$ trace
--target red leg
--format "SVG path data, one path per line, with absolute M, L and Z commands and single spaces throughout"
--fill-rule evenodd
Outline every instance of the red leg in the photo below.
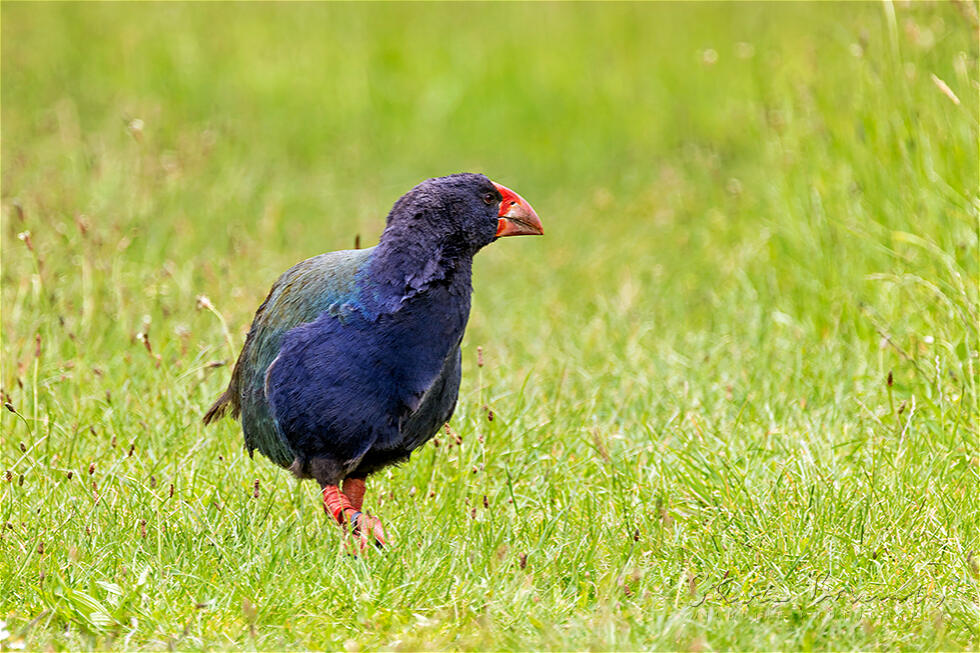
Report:
M 349 513 L 356 512 L 347 496 L 341 493 L 337 485 L 325 485 L 322 491 L 325 512 L 333 517 L 341 526 L 347 522 Z
M 365 482 L 363 478 L 347 477 L 343 482 L 343 493 L 349 500 L 352 506 L 355 510 L 360 511 L 362 507 L 365 490 Z

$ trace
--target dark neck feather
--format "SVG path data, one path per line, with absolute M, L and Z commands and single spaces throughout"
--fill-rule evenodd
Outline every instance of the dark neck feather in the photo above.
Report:
M 439 238 L 423 224 L 416 229 L 401 224 L 392 224 L 385 230 L 373 255 L 368 274 L 374 297 L 383 311 L 394 311 L 410 299 L 437 287 L 444 287 L 450 295 L 462 297 L 468 302 L 471 291 L 472 260 L 474 253 L 458 245 L 458 239 L 450 237 Z

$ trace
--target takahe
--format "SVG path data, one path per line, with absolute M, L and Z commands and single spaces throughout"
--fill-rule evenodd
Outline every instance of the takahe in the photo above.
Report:
M 378 245 L 369 249 L 329 252 L 303 261 L 283 273 L 257 311 L 227 388 L 203 417 L 207 425 L 229 411 L 240 419 L 248 452 L 258 451 L 301 478 L 314 478 L 321 486 L 325 510 L 341 525 L 348 524 L 363 546 L 371 538 L 383 545 L 385 535 L 379 520 L 360 514 L 367 476 L 386 466 L 407 460 L 412 452 L 432 437 L 453 413 L 461 378 L 460 345 L 470 310 L 472 259 L 476 252 L 499 237 L 544 233 L 537 214 L 521 196 L 479 174 L 457 174 L 423 181 L 399 199 L 389 213 Z

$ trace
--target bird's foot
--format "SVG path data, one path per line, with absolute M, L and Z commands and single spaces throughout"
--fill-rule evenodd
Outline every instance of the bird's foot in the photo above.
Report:
M 351 500 L 334 485 L 328 485 L 323 488 L 324 509 L 343 527 L 347 526 L 357 542 L 361 551 L 368 547 L 372 540 L 377 547 L 385 546 L 386 538 L 382 524 L 377 518 L 365 514 L 353 506 Z
M 350 527 L 350 532 L 357 540 L 361 550 L 367 548 L 373 541 L 374 545 L 380 548 L 384 547 L 386 543 L 386 536 L 382 525 L 379 519 L 370 515 L 365 514 L 359 511 L 356 511 L 347 513 L 347 520 Z

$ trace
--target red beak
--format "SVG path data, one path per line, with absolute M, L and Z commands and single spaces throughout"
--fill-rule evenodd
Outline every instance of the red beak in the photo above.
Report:
M 499 216 L 496 237 L 523 235 L 543 235 L 543 227 L 541 222 L 533 208 L 518 194 L 504 186 L 493 183 L 502 197 L 499 208 L 498 216 Z

